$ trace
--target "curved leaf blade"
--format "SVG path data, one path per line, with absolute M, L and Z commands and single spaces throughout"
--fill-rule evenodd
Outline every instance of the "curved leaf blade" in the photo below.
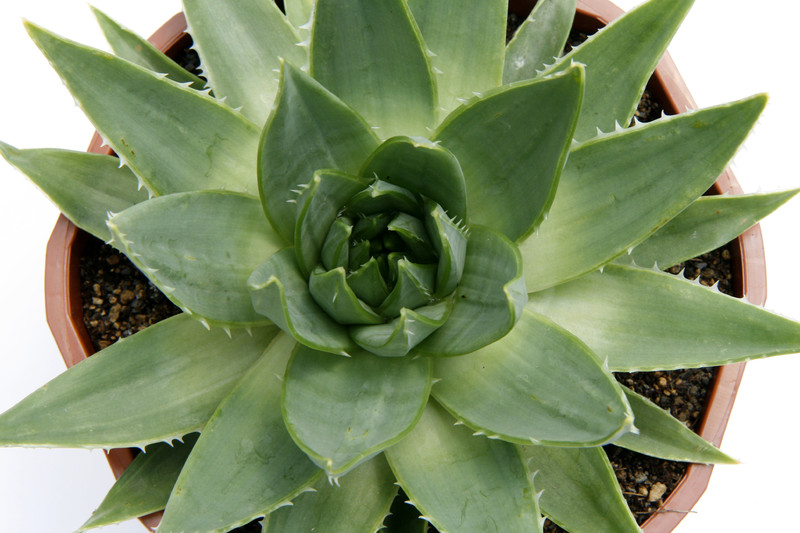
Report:
M 421 416 L 431 388 L 432 366 L 430 359 L 388 358 L 357 350 L 349 358 L 335 357 L 300 345 L 289 363 L 284 382 L 282 402 L 283 414 L 287 429 L 302 450 L 331 477 L 343 475 L 355 466 L 404 438 L 412 429 Z
M 319 306 L 310 294 L 307 281 L 302 275 L 296 263 L 294 249 L 288 248 L 276 253 L 254 270 L 247 281 L 254 309 L 271 320 L 284 331 L 301 343 L 314 349 L 346 356 L 355 346 L 348 336 L 347 329 L 330 318 Z
M 708 189 L 744 140 L 765 105 L 766 96 L 760 95 L 737 102 L 671 117 L 595 139 L 582 144 L 572 150 L 561 178 L 556 198 L 546 220 L 537 232 L 520 245 L 525 265 L 525 279 L 529 292 L 538 291 L 597 269 L 642 241 L 682 211 Z
M 281 379 L 295 342 L 289 335 L 279 334 L 220 405 L 201 434 L 174 487 L 159 528 L 158 532 L 189 531 L 224 532 L 247 523 L 276 509 L 305 490 L 319 478 L 320 472 L 295 445 L 285 428 L 280 412 Z
M 237 330 L 231 339 L 220 329 L 208 331 L 197 321 L 183 314 L 165 320 L 114 344 L 65 372 L 0 416 L 0 446 L 29 446 L 91 448 L 142 447 L 151 443 L 178 438 L 202 428 L 225 396 L 278 332 L 277 328 L 254 328 L 252 336 Z M 220 357 L 221 352 L 232 357 Z
M 564 56 L 546 72 L 558 72 L 577 63 L 585 64 L 587 73 L 585 96 L 574 138 L 581 141 L 596 137 L 598 128 L 604 132 L 614 131 L 617 124 L 626 126 L 633 116 L 647 82 L 694 0 L 650 0 L 628 12 Z
M 459 2 L 434 2 L 426 0 L 409 0 L 408 5 L 423 37 L 434 72 L 437 86 L 438 110 L 441 116 L 445 116 L 467 98 L 472 97 L 474 91 L 484 91 L 500 86 L 502 82 L 502 60 L 505 47 L 507 2 L 488 2 L 484 0 L 463 0 Z
M 467 222 L 467 202 L 464 176 L 459 163 L 453 154 L 441 146 L 422 137 L 393 137 L 383 142 L 371 155 L 361 168 L 359 175 L 367 179 L 376 178 L 404 188 L 431 199 L 440 205 L 451 218 Z
M 118 159 L 111 156 L 52 149 L 31 149 L 21 150 L 0 141 L 0 154 L 11 164 L 27 175 L 58 207 L 61 212 L 79 227 L 104 241 L 110 240 L 111 235 L 106 224 L 109 212 L 119 212 L 135 204 L 148 199 L 147 191 L 138 187 L 138 178 L 126 167 L 120 167 Z
M 600 361 L 580 340 L 542 316 L 526 311 L 514 329 L 500 340 L 471 354 L 436 360 L 435 375 L 440 378 L 432 392 L 437 401 L 459 420 L 481 433 L 519 444 L 542 444 L 550 446 L 592 446 L 610 442 L 632 428 L 633 414 L 617 382 Z
M 581 103 L 584 75 L 582 66 L 575 66 L 554 76 L 501 88 L 469 102 L 452 113 L 439 127 L 433 138 L 454 154 L 460 163 L 466 180 L 470 222 L 490 227 L 505 234 L 510 239 L 516 241 L 531 233 L 542 220 L 553 199 L 568 152 Z
M 522 270 L 522 259 L 517 247 L 502 234 L 481 226 L 471 226 L 467 243 L 463 274 L 455 293 L 453 311 L 444 325 L 436 331 L 417 348 L 422 353 L 433 356 L 459 355 L 475 351 L 505 336 L 521 317 L 527 299 Z
M 173 444 L 159 443 L 147 447 L 144 453 L 139 454 L 112 487 L 100 505 L 87 522 L 82 525 L 79 532 L 132 519 L 164 509 L 171 492 L 183 466 L 197 439 L 197 433 L 185 436 L 183 442 L 177 442 Z
M 263 206 L 269 220 L 278 233 L 288 242 L 293 242 L 296 212 L 296 197 L 292 190 L 311 181 L 318 169 L 335 169 L 355 176 L 363 162 L 378 144 L 377 138 L 361 117 L 319 83 L 289 63 L 284 63 L 276 107 L 270 116 L 262 134 L 258 156 L 258 184 Z
M 455 426 L 452 417 L 434 402 L 429 402 L 419 422 L 409 436 L 387 450 L 385 454 L 399 483 L 416 507 L 423 513 L 424 517 L 441 531 L 457 531 L 461 533 L 485 533 L 489 531 L 502 531 L 508 533 L 528 533 L 541 530 L 540 516 L 533 489 L 517 448 L 509 443 L 472 436 L 467 428 Z
M 166 73 L 170 79 L 180 83 L 189 83 L 193 89 L 202 90 L 206 87 L 206 82 L 197 76 L 189 72 L 152 45 L 150 42 L 119 24 L 94 6 L 90 6 L 106 39 L 117 56 L 132 62 L 157 73 Z
M 317 304 L 332 318 L 337 322 L 344 325 L 357 324 L 375 324 L 382 323 L 384 319 L 358 298 L 348 285 L 344 268 L 340 267 L 327 271 L 320 267 L 312 272 L 308 285 L 310 294 Z
M 599 533 L 642 533 L 629 509 L 622 494 L 614 472 L 603 450 L 599 447 L 583 448 L 570 448 L 535 446 L 520 446 L 520 452 L 530 471 L 535 473 L 534 480 L 537 490 L 543 491 L 539 504 L 544 514 L 557 524 L 570 531 L 589 531 Z
M 227 326 L 264 324 L 268 321 L 253 308 L 246 282 L 252 271 L 281 247 L 281 243 L 266 221 L 258 199 L 236 193 L 217 191 L 174 193 L 129 208 L 107 221 L 115 243 L 172 301 L 186 312 L 215 325 Z
M 602 273 L 597 272 L 547 290 L 530 294 L 527 308 L 545 315 L 581 339 L 601 358 L 607 358 L 612 371 L 643 371 L 712 366 L 783 354 L 800 352 L 800 325 L 741 300 L 735 299 L 692 282 L 659 272 L 618 265 L 607 265 Z
M 798 193 L 800 189 L 772 193 L 732 196 L 717 196 L 701 197 L 639 245 L 634 248 L 631 253 L 619 256 L 615 261 L 620 264 L 633 264 L 645 267 L 657 266 L 661 268 L 666 268 L 715 249 L 731 241 L 786 202 Z
M 352 326 L 348 329 L 354 342 L 366 350 L 380 356 L 387 357 L 402 357 L 409 353 L 412 349 L 445 323 L 452 309 L 452 303 L 449 299 L 438 303 L 417 308 L 413 310 L 406 308 L 400 309 L 400 315 L 395 319 L 385 324 L 358 326 Z
M 334 485 L 324 479 L 319 480 L 314 486 L 315 491 L 303 494 L 294 501 L 292 506 L 282 507 L 269 515 L 264 533 L 325 531 L 329 533 L 373 533 L 379 530 L 397 491 L 391 470 L 382 456 L 377 456 L 355 468 Z
M 48 58 L 86 115 L 121 159 L 141 178 L 152 192 L 159 195 L 183 191 L 223 189 L 256 195 L 255 167 L 259 130 L 242 116 L 211 97 L 155 74 L 139 66 L 101 51 L 81 45 L 55 35 L 27 21 L 26 28 L 34 41 Z
M 634 413 L 638 433 L 629 433 L 624 435 L 613 444 L 654 457 L 677 461 L 712 464 L 735 464 L 739 462 L 722 452 L 651 401 L 627 388 L 622 387 Z
M 528 17 L 518 29 L 506 48 L 504 57 L 503 84 L 535 78 L 546 65 L 552 63 L 561 56 L 568 38 L 576 11 L 577 0 L 542 0 L 537 2 Z
M 297 32 L 274 2 L 254 0 L 219 1 L 183 0 L 183 7 L 195 46 L 202 59 L 204 73 L 208 78 L 216 98 L 225 99 L 227 104 L 234 108 L 240 108 L 243 115 L 259 126 L 264 123 L 269 113 L 278 90 L 279 80 L 274 71 L 280 68 L 281 58 L 294 64 L 303 65 L 307 62 L 307 51 L 298 45 L 301 39 Z
M 314 12 L 310 53 L 311 74 L 333 93 L 357 110 L 378 132 L 383 139 L 398 135 L 427 135 L 427 127 L 433 127 L 435 118 L 435 87 L 421 37 L 404 0 L 384 0 L 380 2 L 369 0 L 331 0 L 316 3 Z

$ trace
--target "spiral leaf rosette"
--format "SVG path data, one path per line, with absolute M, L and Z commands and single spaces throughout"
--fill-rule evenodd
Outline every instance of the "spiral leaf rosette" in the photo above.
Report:
M 658 458 L 706 463 L 734 461 L 658 407 L 616 381 L 611 371 L 645 371 L 716 365 L 800 351 L 799 324 L 659 270 L 724 245 L 798 192 L 702 198 L 739 147 L 767 102 L 763 95 L 641 124 L 633 118 L 642 90 L 692 2 L 688 0 L 648 0 L 564 55 L 563 50 L 575 11 L 575 0 L 542 0 L 506 44 L 507 2 L 500 0 L 285 0 L 285 13 L 269 0 L 184 0 L 184 9 L 204 77 L 184 71 L 153 47 L 100 12 L 95 13 L 116 55 L 94 50 L 26 22 L 28 31 L 117 157 L 49 149 L 21 150 L 0 142 L 0 153 L 46 192 L 75 224 L 124 252 L 183 312 L 120 341 L 72 368 L 0 415 L 0 446 L 133 447 L 143 449 L 81 531 L 165 509 L 159 532 L 223 532 L 262 517 L 265 531 L 403 532 L 432 523 L 440 532 L 541 531 L 544 515 L 571 532 L 639 532 L 601 447 L 608 442 Z M 415 509 L 407 525 L 393 504 L 399 485 Z

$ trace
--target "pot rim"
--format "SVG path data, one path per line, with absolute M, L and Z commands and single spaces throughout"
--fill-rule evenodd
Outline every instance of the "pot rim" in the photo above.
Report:
M 47 244 L 45 266 L 45 303 L 47 323 L 68 369 L 95 352 L 84 325 L 80 286 L 80 257 L 89 236 L 70 222 L 64 215 L 60 215 Z M 741 235 L 732 248 L 732 260 L 736 268 L 734 291 L 740 297 L 744 297 L 752 304 L 763 306 L 766 301 L 766 270 L 762 235 L 758 224 Z M 685 475 L 662 505 L 641 527 L 648 533 L 665 533 L 673 530 L 698 501 L 708 485 L 713 465 L 690 464 Z M 746 363 L 724 365 L 717 370 L 698 433 L 716 446 L 720 446 Z M 671 57 L 667 51 L 660 61 L 647 87 L 663 105 L 668 115 L 698 108 Z M 593 29 L 611 22 L 625 12 L 608 0 L 578 0 L 575 24 Z M 183 12 L 172 17 L 150 37 L 149 41 L 162 51 L 190 42 Z M 134 458 L 132 449 L 114 449 L 105 453 L 115 478 L 119 478 Z M 711 194 L 742 194 L 743 190 L 728 167 L 712 186 Z M 522 14 L 529 12 L 536 0 L 510 0 L 510 10 Z M 99 134 L 95 132 L 87 152 L 110 154 L 111 150 L 103 145 Z M 141 522 L 152 531 L 158 526 L 162 512 L 139 518 Z

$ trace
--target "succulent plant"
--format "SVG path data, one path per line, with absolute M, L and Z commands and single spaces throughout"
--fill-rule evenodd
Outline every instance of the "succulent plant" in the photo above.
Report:
M 265 531 L 364 531 L 436 528 L 443 532 L 540 531 L 545 516 L 572 532 L 638 531 L 601 446 L 608 443 L 670 460 L 717 463 L 734 461 L 652 403 L 616 382 L 611 372 L 709 366 L 800 351 L 800 325 L 734 298 L 659 271 L 728 242 L 798 192 L 702 198 L 749 132 L 767 100 L 764 95 L 642 124 L 631 118 L 646 83 L 692 0 L 650 0 L 562 56 L 576 0 L 542 0 L 506 45 L 506 1 L 344 0 L 285 0 L 285 14 L 269 0 L 184 1 L 184 9 L 205 78 L 186 73 L 140 38 L 96 11 L 116 56 L 82 46 L 27 22 L 28 31 L 117 157 L 46 149 L 20 150 L 0 142 L 0 153 L 41 187 L 75 224 L 119 248 L 184 312 L 119 342 L 69 370 L 0 416 L 0 446 L 137 447 L 144 449 L 81 531 L 166 508 L 159 532 L 226 531 L 263 516 Z M 392 508 L 399 486 L 424 519 Z

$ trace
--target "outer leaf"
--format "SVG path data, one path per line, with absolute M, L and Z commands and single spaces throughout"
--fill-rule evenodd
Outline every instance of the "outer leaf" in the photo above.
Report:
M 335 485 L 324 479 L 319 480 L 314 487 L 315 491 L 301 495 L 294 501 L 292 506 L 282 507 L 269 515 L 265 533 L 325 531 L 331 533 L 374 533 L 379 529 L 388 512 L 393 499 L 397 491 L 394 481 L 394 477 L 383 456 L 378 456 L 373 459 L 361 464 Z
M 502 81 L 502 60 L 505 48 L 507 1 L 463 0 L 459 2 L 439 2 L 424 0 L 409 0 L 408 4 L 424 39 L 434 71 L 438 90 L 438 104 L 440 115 L 444 116 L 466 99 L 472 96 L 474 91 L 483 91 L 498 87 Z
M 197 433 L 184 437 L 184 442 L 178 442 L 173 444 L 159 443 L 147 447 L 146 452 L 139 454 L 112 487 L 98 509 L 94 511 L 91 517 L 78 531 L 84 531 L 97 527 L 108 525 L 135 518 L 164 509 L 170 494 L 183 466 L 197 439 Z
M 371 125 L 376 127 L 381 139 L 399 135 L 427 135 L 426 128 L 434 125 L 436 91 L 421 36 L 404 0 L 329 0 L 316 3 L 313 22 L 310 57 L 312 75 L 331 91 L 358 111 Z
M 525 21 L 518 29 L 506 48 L 502 83 L 507 84 L 512 82 L 535 78 L 546 65 L 552 63 L 562 54 L 571 29 L 576 10 L 577 0 L 542 0 L 537 3 Z
M 641 532 L 624 499 L 612 468 L 603 450 L 599 447 L 574 449 L 538 446 L 521 446 L 520 450 L 529 470 L 535 473 L 534 480 L 537 490 L 542 491 L 540 503 L 543 512 L 555 523 L 570 531 L 600 533 L 637 533 Z
M 437 359 L 435 373 L 441 379 L 432 392 L 435 398 L 458 419 L 481 433 L 521 444 L 531 443 L 558 446 L 591 446 L 610 442 L 632 428 L 633 414 L 619 386 L 597 357 L 578 339 L 542 316 L 526 311 L 517 325 L 504 338 L 474 353 L 458 357 Z
M 114 52 L 117 56 L 137 64 L 154 72 L 167 74 L 172 80 L 183 83 L 190 83 L 192 88 L 202 91 L 206 85 L 205 81 L 183 68 L 143 38 L 119 24 L 95 7 L 90 6 L 106 38 Z
M 263 132 L 258 159 L 259 190 L 264 208 L 271 223 L 287 242 L 293 242 L 296 211 L 293 201 L 297 198 L 291 190 L 309 182 L 317 169 L 336 169 L 351 174 L 356 174 L 362 163 L 378 143 L 369 126 L 352 110 L 311 77 L 285 62 L 276 107 L 270 116 Z
M 467 221 L 467 202 L 464 176 L 458 161 L 448 150 L 424 138 L 394 137 L 381 144 L 370 156 L 358 174 L 368 179 L 376 178 L 399 186 L 431 199 L 442 206 L 451 218 Z
M 615 260 L 620 264 L 635 264 L 647 267 L 656 265 L 660 268 L 666 268 L 715 249 L 734 239 L 753 225 L 760 219 L 768 215 L 798 193 L 800 189 L 774 193 L 733 196 L 713 196 L 700 198 L 693 203 L 645 241 L 633 249 L 631 254 L 624 254 Z
M 449 299 L 444 301 L 412 310 L 405 308 L 401 309 L 399 317 L 385 324 L 360 326 L 352 326 L 349 331 L 354 342 L 366 350 L 378 355 L 386 357 L 400 357 L 404 356 L 433 332 L 444 324 L 452 309 L 452 303 Z
M 711 185 L 741 144 L 765 105 L 766 96 L 760 95 L 735 103 L 679 115 L 589 141 L 573 149 L 559 185 L 557 197 L 547 218 L 537 232 L 520 245 L 525 265 L 525 279 L 529 291 L 537 291 L 579 276 L 600 267 L 642 241 L 689 205 Z
M 485 533 L 489 531 L 501 531 L 507 533 L 528 533 L 541 530 L 540 516 L 533 490 L 517 448 L 506 442 L 473 437 L 468 429 L 452 425 L 455 421 L 434 402 L 429 402 L 422 418 L 408 437 L 385 452 L 398 481 L 413 503 L 439 531 L 457 531 L 461 533 Z
M 454 308 L 446 323 L 419 346 L 420 352 L 433 356 L 465 354 L 480 349 L 506 335 L 521 317 L 527 298 L 523 277 L 521 256 L 515 245 L 502 235 L 482 226 L 472 226 L 467 244 L 464 270 L 454 298 Z
M 214 99 L 119 58 L 59 37 L 33 24 L 25 22 L 31 37 L 48 58 L 84 112 L 118 155 L 145 183 L 152 192 L 159 194 L 193 190 L 222 189 L 241 191 L 252 195 L 256 193 L 255 164 L 259 130 L 239 114 Z
M 331 477 L 337 477 L 405 437 L 418 421 L 427 402 L 431 386 L 432 372 L 431 360 L 427 358 L 407 359 L 381 357 L 359 350 L 354 351 L 351 358 L 332 357 L 328 354 L 300 346 L 293 355 L 284 380 L 282 409 L 287 429 L 302 450 Z
M 345 327 L 337 323 L 324 312 L 314 300 L 309 292 L 307 280 L 303 277 L 296 264 L 294 250 L 290 248 L 282 250 L 257 267 L 248 279 L 247 284 L 255 310 L 268 318 L 298 341 L 314 349 L 345 355 L 355 347 L 348 335 Z
M 529 235 L 542 220 L 552 201 L 571 141 L 582 97 L 583 71 L 582 66 L 576 66 L 556 76 L 502 88 L 470 102 L 453 112 L 439 128 L 434 138 L 454 154 L 460 163 L 465 176 L 471 223 L 489 226 L 503 233 L 513 241 Z
M 176 483 L 158 530 L 167 533 L 178 531 L 226 532 L 274 510 L 302 492 L 319 478 L 320 472 L 295 445 L 286 431 L 280 413 L 280 382 L 295 341 L 285 334 L 279 334 L 221 404 L 202 433 Z
M 265 345 L 278 333 L 277 328 L 258 328 L 250 335 L 237 331 L 231 340 L 221 329 L 209 331 L 186 315 L 178 315 L 148 328 L 109 347 L 57 377 L 0 416 L 0 446 L 24 446 L 106 448 L 139 446 L 180 437 L 203 427 L 220 402 L 230 391 L 241 376 L 262 353 Z
M 268 322 L 254 310 L 246 284 L 251 271 L 280 248 L 280 240 L 265 221 L 258 199 L 240 194 L 217 191 L 172 194 L 139 204 L 111 218 L 108 222 L 115 244 L 131 258 L 134 263 L 150 277 L 169 298 L 187 312 L 217 325 L 262 324 Z
M 204 73 L 208 78 L 217 98 L 225 98 L 230 107 L 241 108 L 243 115 L 258 125 L 262 125 L 267 117 L 278 90 L 279 80 L 274 71 L 280 68 L 282 58 L 294 64 L 303 65 L 307 62 L 307 52 L 297 44 L 301 41 L 299 35 L 274 2 L 261 0 L 239 0 L 210 2 L 201 0 L 184 0 L 183 6 L 195 47 L 202 58 Z
M 628 432 L 613 444 L 651 456 L 676 461 L 721 464 L 735 464 L 739 462 L 725 454 L 652 402 L 627 388 L 623 388 L 634 413 L 638 434 Z
M 111 236 L 105 222 L 109 212 L 118 212 L 148 198 L 148 191 L 138 189 L 138 178 L 126 167 L 119 168 L 119 159 L 111 156 L 51 149 L 38 149 L 20 150 L 0 141 L 0 153 L 6 160 L 28 176 L 58 207 L 60 211 L 79 227 L 104 241 L 108 241 Z
M 664 273 L 623 266 L 609 265 L 603 271 L 589 274 L 579 279 L 539 293 L 530 294 L 527 308 L 544 314 L 577 336 L 602 358 L 608 358 L 612 371 L 661 370 L 711 366 L 800 351 L 800 325 L 745 302 Z
M 297 218 L 294 234 L 294 242 L 299 268 L 307 276 L 321 260 L 321 250 L 329 229 L 343 207 L 350 198 L 366 186 L 360 181 L 342 173 L 330 171 L 317 171 L 308 187 L 302 191 L 297 204 Z
M 694 0 L 650 0 L 627 13 L 566 55 L 546 72 L 558 72 L 578 62 L 586 66 L 586 91 L 580 119 L 574 135 L 577 140 L 587 140 L 596 136 L 598 128 L 604 132 L 614 131 L 616 124 L 627 125 L 633 116 L 646 84 L 677 29 L 691 6 Z

